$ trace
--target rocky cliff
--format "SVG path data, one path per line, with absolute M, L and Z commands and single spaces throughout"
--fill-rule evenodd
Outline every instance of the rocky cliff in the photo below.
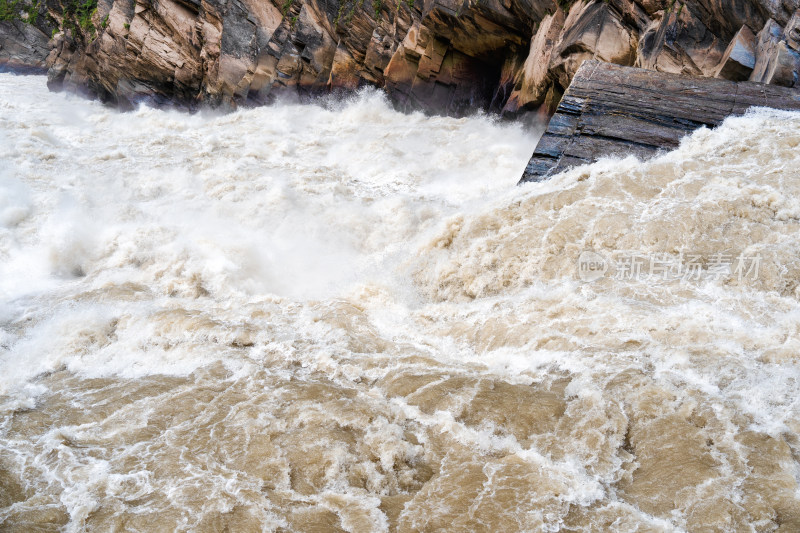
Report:
M 49 84 L 53 88 L 73 88 L 125 106 L 145 98 L 195 104 L 227 105 L 267 102 L 281 92 L 304 95 L 369 85 L 384 87 L 398 107 L 457 115 L 478 108 L 514 115 L 522 110 L 539 109 L 551 114 L 584 59 L 592 59 L 672 73 L 750 80 L 787 86 L 797 85 L 800 68 L 800 0 L 261 0 L 47 0 L 46 5 L 35 4 L 42 15 L 54 21 L 58 27 L 48 45 Z M 6 49 L 10 38 L 0 35 Z
M 765 106 L 786 110 L 800 110 L 800 90 L 765 84 L 675 75 L 593 61 L 585 61 L 578 70 L 539 142 L 520 182 L 539 181 L 575 166 L 592 163 L 603 157 L 634 155 L 643 160 L 665 149 L 676 149 L 685 136 L 702 127 L 716 127 L 730 116 L 744 114 L 749 108 Z
M 55 21 L 49 17 L 39 15 L 45 9 L 38 4 L 22 5 L 19 0 L 14 1 L 0 0 L 0 72 L 7 69 L 24 72 L 41 73 L 46 71 L 46 60 L 50 50 L 49 40 L 55 29 Z

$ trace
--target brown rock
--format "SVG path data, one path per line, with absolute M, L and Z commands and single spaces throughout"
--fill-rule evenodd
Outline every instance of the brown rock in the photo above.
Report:
M 727 39 L 709 29 L 700 16 L 696 15 L 692 7 L 687 4 L 673 3 L 671 9 L 661 13 L 661 17 L 655 17 L 644 33 L 639 44 L 639 51 L 636 66 L 670 73 L 699 76 L 714 76 L 725 51 Z
M 511 115 L 532 109 L 549 114 L 584 60 L 590 59 L 698 76 L 744 77 L 750 62 L 739 53 L 746 48 L 745 22 L 753 30 L 763 27 L 769 16 L 780 36 L 773 42 L 771 30 L 759 34 L 752 77 L 785 86 L 794 83 L 796 33 L 798 0 L 581 0 L 565 2 L 550 0 L 189 0 L 100 0 L 89 27 L 81 27 L 61 4 L 66 0 L 48 2 L 50 13 L 67 30 L 48 44 L 49 86 L 85 92 L 127 107 L 142 99 L 190 105 L 206 104 L 233 107 L 240 104 L 269 102 L 281 91 L 305 96 L 333 90 L 353 90 L 365 84 L 384 88 L 397 108 L 460 115 L 479 108 Z M 26 39 L 0 30 L 0 55 Z
M 776 54 L 776 50 L 783 36 L 783 31 L 780 25 L 770 18 L 761 30 L 757 35 L 756 48 L 756 62 L 752 73 L 749 80 L 755 82 L 763 83 L 766 78 L 766 73 L 769 66 L 770 58 Z
M 785 31 L 785 35 L 787 43 L 793 50 L 800 51 L 800 9 L 798 9 L 793 16 L 787 25 Z
M 781 41 L 773 48 L 767 56 L 762 59 L 763 73 L 757 81 L 764 83 L 777 85 L 787 87 L 794 87 L 798 86 L 798 72 L 800 72 L 800 54 L 788 47 L 786 41 Z
M 755 66 L 755 58 L 756 38 L 752 31 L 746 26 L 743 26 L 731 42 L 724 55 L 717 72 L 716 77 L 737 81 L 744 81 L 748 80 Z
M 511 94 L 504 108 L 504 113 L 514 113 L 523 108 L 530 108 L 542 104 L 548 94 L 553 94 L 552 88 L 559 93 L 568 85 L 581 63 L 588 59 L 596 59 L 630 66 L 635 62 L 638 33 L 623 22 L 623 16 L 609 4 L 580 1 L 572 5 L 568 15 L 558 8 L 554 14 L 545 17 L 531 41 L 528 55 L 516 80 L 515 89 Z
M 756 50 L 756 62 L 749 81 L 772 84 L 788 87 L 794 87 L 798 85 L 798 74 L 800 70 L 800 54 L 789 47 L 784 39 L 784 30 L 774 20 L 770 19 L 758 35 Z
M 516 88 L 509 98 L 504 108 L 505 113 L 514 113 L 521 109 L 540 105 L 547 93 L 547 88 L 552 85 L 552 81 L 549 68 L 554 59 L 556 44 L 562 32 L 565 20 L 565 13 L 559 9 L 554 14 L 546 16 L 531 40 L 528 56 L 523 65 L 517 77 Z
M 571 9 L 564 25 L 564 33 L 558 45 L 558 51 L 565 64 L 570 65 L 564 68 L 569 73 L 574 74 L 584 59 L 593 59 L 627 65 L 633 64 L 638 35 L 624 24 L 617 13 L 604 3 L 588 3 L 578 2 Z

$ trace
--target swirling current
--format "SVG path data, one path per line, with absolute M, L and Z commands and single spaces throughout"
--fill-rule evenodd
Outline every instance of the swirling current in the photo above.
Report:
M 610 159 L 566 172 L 543 183 L 515 186 L 538 138 L 535 131 L 484 116 L 456 119 L 396 113 L 379 93 L 367 91 L 345 102 L 286 103 L 222 115 L 141 108 L 124 114 L 94 102 L 47 92 L 43 78 L 0 74 L 0 529 L 7 531 L 350 531 L 565 531 L 800 531 L 800 114 L 757 109 L 686 138 L 678 149 L 649 161 Z

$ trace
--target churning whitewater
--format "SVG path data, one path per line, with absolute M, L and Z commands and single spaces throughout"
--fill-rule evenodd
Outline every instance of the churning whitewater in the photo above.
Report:
M 374 91 L 345 102 L 310 105 L 285 104 L 222 115 L 189 114 L 144 108 L 128 114 L 46 90 L 44 78 L 2 75 L 0 86 L 0 529 L 12 531 L 465 531 L 799 531 L 800 515 L 800 114 L 758 110 L 687 138 L 679 149 L 648 162 L 611 159 L 567 172 L 544 183 L 515 186 L 536 142 L 535 132 L 482 117 L 455 119 L 398 114 Z

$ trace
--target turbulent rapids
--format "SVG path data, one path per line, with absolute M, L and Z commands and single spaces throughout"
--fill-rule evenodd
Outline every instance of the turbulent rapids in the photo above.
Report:
M 43 78 L 0 75 L 0 529 L 11 531 L 465 531 L 799 531 L 800 515 L 800 114 L 758 110 L 687 138 L 679 149 L 647 162 L 607 159 L 540 183 L 515 187 L 535 143 L 535 132 L 479 116 L 460 120 L 398 114 L 374 91 L 345 102 L 308 105 L 283 104 L 224 115 L 188 114 L 145 108 L 124 115 L 94 103 L 47 92 Z

